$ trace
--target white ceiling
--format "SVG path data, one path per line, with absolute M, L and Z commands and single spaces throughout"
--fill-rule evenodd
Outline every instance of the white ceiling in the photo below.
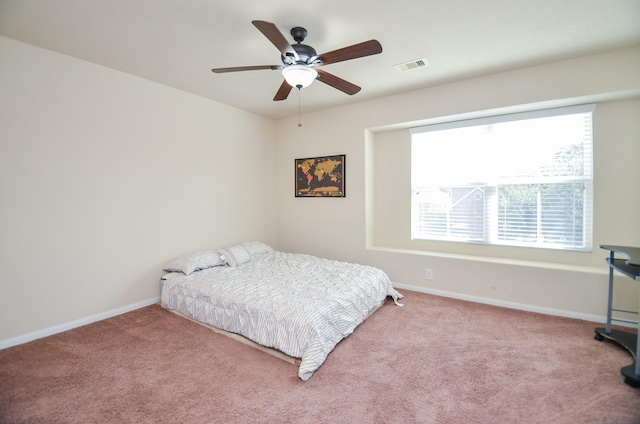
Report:
M 295 89 L 284 102 L 271 101 L 282 81 L 281 72 L 266 70 L 221 74 L 211 73 L 213 67 L 281 64 L 279 51 L 251 24 L 251 20 L 263 20 L 275 23 L 288 40 L 291 27 L 304 26 L 309 34 L 304 42 L 322 53 L 376 38 L 383 46 L 383 54 L 327 65 L 324 69 L 363 88 L 351 97 L 318 81 L 300 92 L 303 113 L 490 73 L 627 46 L 640 43 L 640 0 L 261 0 L 0 0 L 0 35 L 92 62 L 272 118 L 291 116 L 298 114 L 298 97 Z M 431 66 L 400 73 L 393 65 L 425 57 Z

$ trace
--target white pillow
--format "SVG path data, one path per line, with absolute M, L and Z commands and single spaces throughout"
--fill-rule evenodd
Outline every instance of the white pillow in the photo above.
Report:
M 267 253 L 274 251 L 274 249 L 267 245 L 261 242 L 257 241 L 252 241 L 241 243 L 241 245 L 245 247 L 248 251 L 252 257 L 258 256 Z
M 162 269 L 167 272 L 182 272 L 186 275 L 189 275 L 197 271 L 217 266 L 222 266 L 225 264 L 220 257 L 220 255 L 217 251 L 209 250 L 204 251 L 198 251 L 185 254 L 173 260 Z
M 225 262 L 227 266 L 234 267 L 249 262 L 251 259 L 251 255 L 247 249 L 243 245 L 239 244 L 221 249 L 218 251 L 221 259 Z

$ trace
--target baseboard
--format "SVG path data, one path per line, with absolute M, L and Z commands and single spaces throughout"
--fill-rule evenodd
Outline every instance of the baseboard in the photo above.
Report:
M 532 305 L 475 296 L 440 290 L 421 287 L 397 283 L 393 283 L 394 288 L 399 289 L 404 289 L 418 292 L 468 301 L 502 307 L 549 315 L 564 317 L 582 320 L 598 323 L 606 323 L 606 317 L 597 315 L 580 313 L 572 311 L 543 307 Z
M 87 317 L 70 322 L 51 327 L 4 340 L 0 340 L 0 349 L 3 349 L 22 344 L 69 330 L 109 318 L 151 305 L 156 303 L 161 299 L 158 297 L 150 299 Z

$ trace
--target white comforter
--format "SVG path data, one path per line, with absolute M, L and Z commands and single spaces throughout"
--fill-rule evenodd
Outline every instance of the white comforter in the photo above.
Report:
M 274 251 L 259 256 L 244 264 L 234 267 L 220 266 L 196 272 L 188 276 L 176 272 L 168 274 L 161 293 L 161 303 L 166 308 L 175 310 L 191 318 L 227 331 L 240 334 L 264 346 L 275 348 L 290 356 L 301 359 L 298 376 L 306 381 L 322 364 L 338 342 L 353 332 L 355 328 L 389 296 L 396 300 L 402 297 L 392 286 L 388 276 L 377 268 L 325 259 L 312 256 Z

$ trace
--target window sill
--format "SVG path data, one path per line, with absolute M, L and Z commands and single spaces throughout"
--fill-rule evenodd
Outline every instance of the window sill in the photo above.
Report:
M 469 261 L 481 262 L 515 266 L 531 267 L 565 271 L 578 272 L 594 274 L 607 274 L 608 270 L 604 267 L 565 264 L 517 259 L 512 259 L 495 257 L 448 253 L 432 251 L 408 249 L 386 247 L 380 246 L 367 246 L 365 250 L 381 252 L 432 257 L 436 257 Z

